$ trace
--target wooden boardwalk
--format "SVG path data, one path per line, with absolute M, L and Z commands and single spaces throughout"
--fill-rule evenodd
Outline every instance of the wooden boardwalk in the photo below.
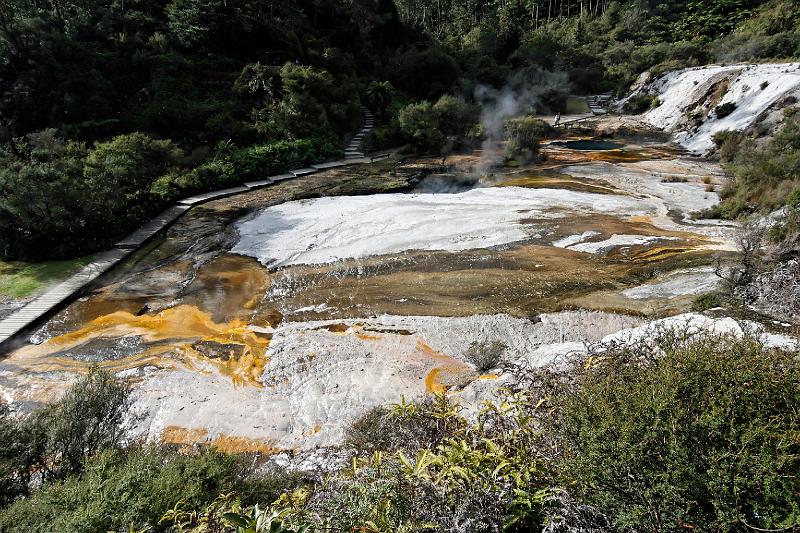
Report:
M 114 248 L 101 254 L 91 263 L 64 281 L 49 288 L 41 295 L 7 317 L 0 321 L 0 355 L 11 349 L 16 337 L 28 332 L 58 311 L 70 303 L 102 275 L 127 257 L 134 251 L 164 230 L 194 206 L 210 201 L 268 186 L 281 181 L 318 172 L 321 170 L 355 164 L 368 164 L 388 156 L 392 152 L 386 152 L 368 157 L 347 157 L 342 160 L 328 162 L 301 169 L 291 170 L 286 173 L 268 177 L 263 180 L 244 183 L 240 186 L 200 194 L 181 200 L 176 204 L 149 221 L 140 228 L 116 244 Z M 372 129 L 372 116 L 364 114 L 368 121 L 359 133 L 361 139 Z
M 183 204 L 171 207 L 116 244 L 115 247 L 125 249 L 135 249 L 141 246 L 167 226 L 171 224 L 186 212 L 192 206 Z
M 250 189 L 244 185 L 236 187 L 203 193 L 181 200 L 178 203 L 183 205 L 192 206 L 209 201 L 222 198 L 236 194 L 249 191 Z
M 130 254 L 132 250 L 116 248 L 99 255 L 95 260 L 67 279 L 60 283 L 51 287 L 38 297 L 0 322 L 0 349 L 17 334 L 36 324 L 42 319 L 50 316 L 72 300 L 101 275 L 120 262 Z

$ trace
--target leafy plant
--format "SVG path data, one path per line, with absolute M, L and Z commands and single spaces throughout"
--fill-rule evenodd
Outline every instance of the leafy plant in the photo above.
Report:
M 630 98 L 625 102 L 624 109 L 626 113 L 638 115 L 655 108 L 659 106 L 660 102 L 657 96 L 646 93 L 638 93 Z
M 737 106 L 735 102 L 729 102 L 716 106 L 715 111 L 714 111 L 717 119 L 721 119 L 726 117 L 730 115 L 735 110 Z
M 724 336 L 671 334 L 665 332 L 645 341 L 604 351 L 575 363 L 570 381 L 562 381 L 551 394 L 554 408 L 546 426 L 562 442 L 560 466 L 564 482 L 587 502 L 609 517 L 616 528 L 632 527 L 649 531 L 698 527 L 711 530 L 734 530 L 742 528 L 790 528 L 800 525 L 800 508 L 796 496 L 800 483 L 795 474 L 800 465 L 800 451 L 796 437 L 800 428 L 800 394 L 796 385 L 800 377 L 800 359 L 795 352 L 766 348 L 753 338 L 738 339 Z
M 503 356 L 509 347 L 496 339 L 491 341 L 481 342 L 476 341 L 471 343 L 463 355 L 478 371 L 485 372 L 497 367 L 502 360 Z

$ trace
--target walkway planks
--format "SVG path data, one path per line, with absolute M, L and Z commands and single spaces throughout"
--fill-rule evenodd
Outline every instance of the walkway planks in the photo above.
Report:
M 245 182 L 244 185 L 249 189 L 255 189 L 264 187 L 280 181 L 295 177 L 295 175 L 291 173 L 283 174 L 272 176 L 262 180 L 250 182 Z
M 99 255 L 94 261 L 64 281 L 52 287 L 35 299 L 0 322 L 0 347 L 13 336 L 38 322 L 42 318 L 47 317 L 59 309 L 61 305 L 69 301 L 96 279 L 130 254 L 132 250 L 118 249 L 113 249 Z
M 348 162 L 344 160 L 337 160 L 339 161 L 334 161 L 323 163 L 311 165 L 311 167 L 318 170 L 322 170 L 339 167 L 348 165 Z
M 364 157 L 360 151 L 355 157 L 349 154 L 344 159 L 315 165 L 307 168 L 293 170 L 258 181 L 248 182 L 240 186 L 199 194 L 179 201 L 176 205 L 171 207 L 116 244 L 114 248 L 101 254 L 91 263 L 64 281 L 48 289 L 41 295 L 20 309 L 0 321 L 0 355 L 10 347 L 15 336 L 28 330 L 47 318 L 69 303 L 98 278 L 174 222 L 193 207 L 202 203 L 245 192 L 296 177 L 311 174 L 321 170 L 355 164 L 367 164 L 390 154 L 376 154 L 372 157 Z M 358 147 L 372 128 L 372 115 L 364 108 L 365 125 L 353 141 Z
M 150 239 L 166 227 L 182 216 L 184 212 L 192 207 L 188 205 L 176 205 L 171 207 L 116 244 L 115 247 L 125 249 L 135 249 L 141 246 Z
M 316 172 L 319 171 L 315 168 L 309 167 L 308 168 L 304 168 L 291 171 L 290 171 L 293 175 L 294 177 L 298 177 L 311 174 Z
M 250 190 L 244 186 L 239 186 L 231 188 L 205 193 L 190 197 L 179 201 L 179 204 L 192 206 L 209 201 L 222 198 Z

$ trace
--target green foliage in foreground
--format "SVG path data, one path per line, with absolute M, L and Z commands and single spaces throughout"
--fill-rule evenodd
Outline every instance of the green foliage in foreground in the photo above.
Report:
M 536 409 L 525 394 L 518 394 L 501 403 L 486 405 L 475 422 L 468 421 L 456 406 L 442 396 L 417 404 L 403 402 L 367 415 L 388 433 L 361 433 L 359 444 L 374 451 L 371 455 L 353 457 L 350 467 L 318 481 L 314 486 L 288 493 L 272 505 L 271 512 L 289 532 L 309 526 L 309 531 L 365 531 L 380 533 L 427 531 L 498 531 L 502 529 L 525 531 L 542 523 L 544 506 L 550 493 L 546 483 L 547 475 L 534 444 L 538 439 L 538 432 L 531 422 L 531 415 Z M 192 531 L 199 533 L 211 517 L 223 515 L 217 508 L 211 507 L 198 513 L 187 523 L 188 512 L 170 513 L 166 517 L 172 524 L 180 521 Z M 370 439 L 390 439 L 377 446 Z
M 0 504 L 6 504 L 27 493 L 32 481 L 38 479 L 43 482 L 62 479 L 82 473 L 86 460 L 105 450 L 118 448 L 124 435 L 123 420 L 126 415 L 133 422 L 136 416 L 130 415 L 130 390 L 127 384 L 118 381 L 105 372 L 92 369 L 88 374 L 80 379 L 57 402 L 40 408 L 29 415 L 21 418 L 13 417 L 4 404 L 0 404 L 0 434 L 3 444 L 0 454 Z
M 587 359 L 583 368 L 578 368 L 566 390 L 553 396 L 554 418 L 550 423 L 564 452 L 558 464 L 562 478 L 571 484 L 579 498 L 601 510 L 616 527 L 655 531 L 690 527 L 702 530 L 729 531 L 750 528 L 789 528 L 800 525 L 800 408 L 800 360 L 797 354 L 763 348 L 756 340 L 711 337 L 688 342 L 680 336 L 665 334 L 653 343 L 625 347 Z
M 616 530 L 659 531 L 683 529 L 738 531 L 746 528 L 787 529 L 800 526 L 800 388 L 800 357 L 798 353 L 766 348 L 753 339 L 664 332 L 640 343 L 609 348 L 578 359 L 562 370 L 516 371 L 517 381 L 470 417 L 444 396 L 376 408 L 354 424 L 347 441 L 355 453 L 349 466 L 331 474 L 306 479 L 289 474 L 257 475 L 236 457 L 212 451 L 187 455 L 157 449 L 120 448 L 111 440 L 85 457 L 79 472 L 48 482 L 0 512 L 0 531 L 102 531 L 128 528 L 201 532 L 276 531 L 280 532 L 365 531 L 376 533 L 423 531 L 533 531 L 548 523 L 557 530 Z M 9 443 L 9 428 L 20 427 L 2 420 L 0 435 Z M 80 419 L 82 410 L 72 410 L 70 415 Z M 72 396 L 87 396 L 78 387 Z
M 42 531 L 89 532 L 125 529 L 129 526 L 155 525 L 177 497 L 195 507 L 203 507 L 216 494 L 233 488 L 239 466 L 235 457 L 211 451 L 195 456 L 184 457 L 154 450 L 132 450 L 126 453 L 111 451 L 103 452 L 89 461 L 82 476 L 51 483 L 31 497 L 20 500 L 0 514 L 0 531 Z

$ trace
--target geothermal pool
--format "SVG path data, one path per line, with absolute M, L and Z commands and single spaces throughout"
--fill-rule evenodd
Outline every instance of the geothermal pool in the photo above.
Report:
M 685 312 L 696 296 L 714 288 L 713 255 L 730 251 L 735 228 L 687 216 L 718 201 L 708 184 L 720 184 L 718 166 L 685 156 L 668 146 L 624 146 L 605 151 L 578 151 L 556 146 L 546 148 L 546 163 L 476 174 L 480 154 L 451 157 L 443 167 L 438 160 L 420 160 L 361 169 L 338 169 L 293 180 L 193 209 L 161 238 L 103 279 L 99 286 L 50 320 L 24 345 L 0 361 L 0 395 L 22 410 L 52 398 L 91 365 L 99 365 L 135 383 L 136 409 L 145 416 L 133 431 L 155 440 L 179 443 L 212 442 L 225 449 L 271 452 L 340 443 L 346 425 L 369 407 L 431 392 L 445 392 L 470 403 L 485 397 L 504 379 L 500 372 L 478 373 L 463 356 L 471 341 L 499 340 L 507 345 L 507 361 L 528 365 L 548 364 L 591 342 L 655 318 Z

